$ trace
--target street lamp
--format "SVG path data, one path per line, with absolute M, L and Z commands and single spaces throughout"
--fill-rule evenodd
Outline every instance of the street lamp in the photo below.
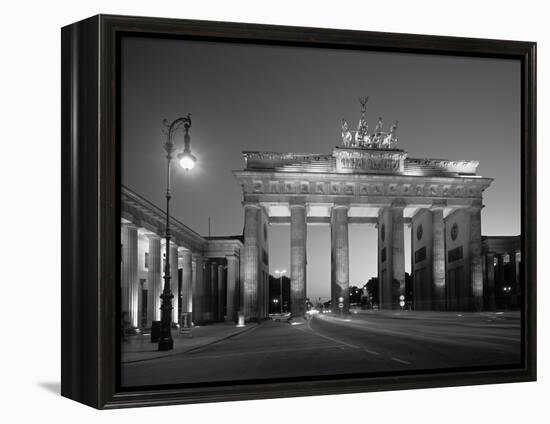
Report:
M 280 313 L 284 312 L 283 311 L 282 289 L 282 276 L 286 274 L 286 270 L 282 269 L 284 270 L 275 270 L 275 275 L 276 273 L 279 277 L 280 283 L 280 300 L 279 302 L 280 306 Z
M 165 228 L 166 250 L 166 254 L 164 278 L 164 287 L 161 296 L 161 314 L 160 335 L 158 345 L 158 351 L 173 350 L 173 341 L 171 333 L 172 315 L 172 311 L 173 307 L 172 302 L 173 296 L 170 284 L 171 277 L 170 272 L 170 254 L 169 254 L 171 235 L 170 228 L 170 212 L 169 208 L 171 196 L 171 183 L 170 170 L 175 148 L 174 149 L 173 137 L 176 131 L 183 125 L 185 133 L 184 136 L 184 151 L 177 155 L 180 164 L 184 170 L 189 171 L 195 166 L 196 158 L 191 154 L 190 147 L 190 141 L 189 130 L 191 126 L 191 118 L 189 113 L 187 116 L 178 118 L 171 123 L 163 119 L 163 123 L 167 128 L 164 149 L 166 153 L 167 165 L 166 196 L 166 223 Z

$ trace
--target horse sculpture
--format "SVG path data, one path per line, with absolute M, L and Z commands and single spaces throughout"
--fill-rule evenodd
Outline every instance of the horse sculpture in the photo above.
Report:
M 371 138 L 371 143 L 372 147 L 378 148 L 381 144 L 382 130 L 383 123 L 381 117 L 379 117 L 378 120 L 377 124 Z
M 365 119 L 362 117 L 359 121 L 357 128 L 357 131 L 355 135 L 355 141 L 357 146 L 362 147 L 366 147 L 371 144 L 370 143 L 370 138 L 368 134 L 368 125 Z
M 343 118 L 342 120 L 342 128 L 341 126 L 342 132 L 342 140 L 344 147 L 350 147 L 352 140 L 352 135 L 349 129 L 347 122 Z
M 382 146 L 388 148 L 393 148 L 397 143 L 398 139 L 396 135 L 396 133 L 398 125 L 398 121 L 395 121 L 392 126 L 391 125 L 390 131 L 384 139 L 382 143 Z

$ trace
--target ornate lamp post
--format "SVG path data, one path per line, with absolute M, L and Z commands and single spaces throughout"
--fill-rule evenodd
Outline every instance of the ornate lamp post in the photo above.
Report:
M 280 294 L 279 292 L 280 298 L 279 302 L 280 306 L 280 313 L 284 312 L 283 311 L 283 307 L 282 290 L 282 278 L 284 274 L 285 276 L 286 270 L 282 269 L 284 270 L 277 270 L 273 271 L 279 276 L 280 288 Z
M 173 296 L 170 283 L 171 278 L 170 271 L 170 254 L 169 254 L 171 235 L 170 228 L 170 208 L 169 210 L 171 195 L 171 163 L 174 153 L 174 148 L 173 137 L 176 131 L 183 125 L 185 133 L 184 138 L 184 151 L 176 155 L 183 169 L 187 171 L 192 169 L 197 159 L 191 154 L 189 130 L 191 126 L 191 118 L 189 113 L 187 116 L 178 118 L 171 123 L 166 120 L 162 122 L 167 128 L 167 137 L 164 146 L 167 162 L 166 217 L 165 233 L 166 245 L 166 254 L 164 278 L 164 287 L 161 296 L 161 315 L 160 336 L 158 344 L 158 351 L 173 350 L 173 341 L 171 333 L 172 315 L 172 311 L 173 307 L 172 302 Z

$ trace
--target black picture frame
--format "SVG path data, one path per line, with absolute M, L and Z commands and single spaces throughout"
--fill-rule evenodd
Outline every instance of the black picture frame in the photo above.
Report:
M 299 396 L 529 381 L 536 381 L 536 42 L 525 42 L 280 26 L 104 15 L 98 15 L 62 28 L 62 129 L 62 347 L 61 395 L 96 408 L 112 408 Z M 521 60 L 521 191 L 522 311 L 522 367 L 506 369 L 460 370 L 432 373 L 412 373 L 364 378 L 332 379 L 328 385 L 321 379 L 275 383 L 213 384 L 190 388 L 157 387 L 146 390 L 120 391 L 117 374 L 119 327 L 117 291 L 120 259 L 120 230 L 119 115 L 120 37 L 129 33 L 150 37 L 177 38 L 346 49 L 514 59 Z

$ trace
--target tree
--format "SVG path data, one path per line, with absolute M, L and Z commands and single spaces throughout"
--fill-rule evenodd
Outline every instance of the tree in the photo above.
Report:
M 408 273 L 405 273 L 405 295 L 406 301 L 410 301 L 409 302 L 413 300 L 414 293 L 413 292 L 413 280 L 412 276 Z
M 361 302 L 361 298 L 363 294 L 363 289 L 356 286 L 353 286 L 349 287 L 349 293 L 350 303 L 359 303 Z
M 368 298 L 370 303 L 373 304 L 378 304 L 379 302 L 379 284 L 378 277 L 372 277 L 365 285 Z

